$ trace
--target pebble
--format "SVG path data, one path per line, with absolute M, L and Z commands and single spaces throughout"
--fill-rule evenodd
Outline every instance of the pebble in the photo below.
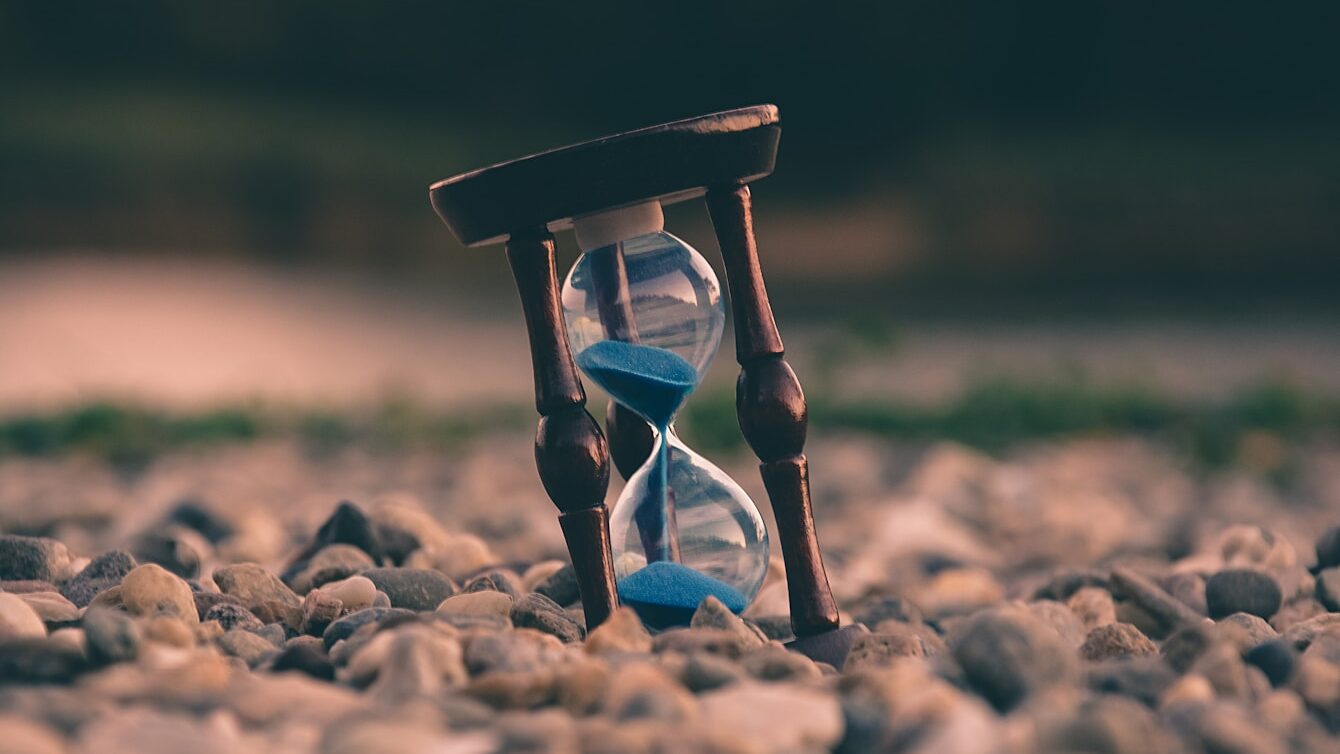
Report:
M 190 579 L 199 576 L 201 564 L 213 553 L 209 542 L 197 532 L 185 526 L 165 524 L 141 533 L 130 549 L 138 562 L 156 564 L 182 578 Z
M 1194 573 L 1173 573 L 1163 580 L 1163 584 L 1168 593 L 1199 614 L 1208 615 L 1208 608 L 1205 591 L 1205 579 Z
M 352 612 L 373 606 L 373 602 L 377 594 L 377 586 L 369 579 L 362 576 L 354 576 L 343 580 L 329 583 L 322 586 L 319 591 L 326 596 L 340 601 L 346 610 Z
M 898 595 L 882 595 L 867 601 L 852 613 L 855 620 L 868 626 L 874 626 L 885 620 L 893 620 L 903 623 L 920 623 L 923 619 L 923 613 L 919 607 L 906 598 Z
M 369 518 L 387 557 L 395 564 L 404 564 L 412 553 L 422 548 L 433 550 L 445 549 L 451 545 L 453 536 L 443 528 L 434 517 L 414 506 L 388 500 L 380 500 L 373 505 L 369 513 Z
M 1079 647 L 1085 640 L 1087 632 L 1082 622 L 1071 609 L 1059 602 L 1048 600 L 1038 600 L 1027 604 L 1028 609 L 1034 616 L 1057 632 L 1060 637 L 1074 647 Z
M 651 651 L 652 637 L 634 611 L 627 607 L 620 607 L 605 621 L 588 635 L 584 647 L 586 653 L 594 655 L 632 653 L 646 653 Z
M 89 659 L 96 664 L 110 664 L 134 660 L 139 654 L 142 638 L 140 628 L 130 617 L 119 611 L 102 608 L 89 608 L 83 615 L 81 624 L 85 634 Z
M 82 651 L 63 641 L 50 639 L 44 636 L 37 638 L 26 636 L 0 638 L 0 687 L 9 684 L 68 684 L 87 669 L 87 661 Z
M 1160 649 L 1160 654 L 1171 667 L 1179 673 L 1186 673 L 1195 662 L 1216 640 L 1214 627 L 1203 623 L 1197 623 L 1178 630 L 1164 640 Z
M 1340 524 L 1325 531 L 1315 542 L 1315 550 L 1318 570 L 1340 566 Z
M 1217 626 L 1220 636 L 1234 644 L 1242 653 L 1255 646 L 1278 637 L 1278 632 L 1267 622 L 1258 616 L 1239 612 L 1228 616 L 1218 621 Z
M 516 601 L 510 614 L 513 625 L 523 628 L 532 628 L 555 636 L 565 642 L 579 642 L 585 634 L 584 629 L 564 612 L 563 608 L 552 600 L 536 593 L 532 593 Z
M 120 598 L 127 610 L 136 615 L 150 616 L 165 612 L 191 624 L 199 623 L 199 619 L 191 589 L 185 581 L 156 564 L 149 563 L 135 567 L 123 580 L 120 586 Z
M 935 653 L 934 649 L 928 647 L 926 641 L 909 626 L 888 619 L 879 625 L 876 631 L 856 637 L 845 660 L 843 671 L 848 672 L 866 669 L 875 669 L 888 667 L 904 658 L 929 656 Z
M 202 617 L 202 621 L 217 621 L 224 631 L 235 629 L 251 630 L 253 631 L 261 628 L 265 625 L 253 614 L 240 604 L 228 602 L 218 602 L 209 608 Z
M 1172 596 L 1148 579 L 1127 568 L 1120 567 L 1112 569 L 1111 576 L 1113 587 L 1153 617 L 1168 631 L 1172 631 L 1184 625 L 1198 623 L 1203 616 Z
M 504 569 L 493 569 L 477 575 L 467 581 L 461 591 L 467 593 L 486 591 L 500 592 L 518 600 L 523 591 L 520 579 L 514 572 Z
M 603 695 L 600 705 L 604 713 L 623 723 L 641 720 L 654 720 L 672 723 L 688 722 L 697 715 L 697 702 L 687 690 L 658 666 L 645 662 L 635 662 L 621 667 L 611 677 Z
M 666 630 L 653 637 L 653 652 L 659 654 L 673 652 L 687 655 L 697 652 L 704 652 L 736 660 L 742 654 L 738 636 L 728 631 L 717 629 L 681 627 Z
M 1219 535 L 1218 550 L 1224 564 L 1229 567 L 1269 569 L 1288 569 L 1297 563 L 1297 552 L 1287 538 L 1272 530 L 1252 525 L 1235 525 L 1227 528 Z
M 703 724 L 710 730 L 729 731 L 741 740 L 764 751 L 819 751 L 831 749 L 842 737 L 844 722 L 842 710 L 836 698 L 817 690 L 793 684 L 738 683 L 699 696 Z
M 1281 687 L 1291 679 L 1295 671 L 1297 663 L 1297 653 L 1283 640 L 1271 640 L 1259 644 L 1247 651 L 1243 658 L 1246 662 L 1260 669 L 1275 688 Z
M 563 643 L 551 635 L 528 629 L 519 629 L 500 633 L 486 633 L 470 639 L 464 646 L 464 659 L 469 673 L 474 676 L 496 673 L 511 673 L 527 675 L 534 675 L 567 658 Z
M 377 623 L 398 616 L 415 616 L 414 612 L 397 608 L 368 608 L 350 614 L 333 622 L 323 631 L 322 638 L 325 646 L 328 651 L 339 641 L 350 637 L 356 631 L 366 625 Z
M 449 597 L 438 605 L 435 612 L 444 616 L 494 616 L 510 618 L 514 600 L 512 596 L 496 591 L 481 591 L 459 594 Z
M 1134 657 L 1153 656 L 1158 654 L 1158 647 L 1132 624 L 1118 622 L 1097 627 L 1088 634 L 1080 649 L 1080 654 L 1085 660 L 1093 662 Z
M 95 558 L 61 587 L 61 594 L 78 607 L 86 607 L 96 595 L 105 590 L 118 585 L 126 575 L 138 565 L 134 558 L 129 553 L 119 550 L 113 550 L 104 553 Z
M 20 596 L 0 591 L 0 639 L 46 637 L 47 632 L 41 616 Z
M 1094 569 L 1064 569 L 1052 573 L 1045 582 L 1034 591 L 1032 599 L 1045 599 L 1059 601 L 1068 601 L 1078 590 L 1086 588 L 1095 588 L 1105 591 L 1110 590 L 1110 580 L 1107 573 Z
M 1315 582 L 1315 597 L 1329 612 L 1340 612 L 1340 567 L 1333 566 L 1322 570 L 1317 574 Z
M 822 674 L 818 666 L 814 661 L 802 654 L 790 651 L 778 644 L 768 644 L 751 649 L 743 655 L 740 661 L 741 668 L 753 678 L 768 682 L 791 681 L 802 681 L 819 678 Z
M 276 613 L 290 609 L 296 611 L 301 605 L 301 599 L 275 575 L 256 564 L 246 563 L 222 567 L 215 571 L 212 578 L 222 592 L 238 599 L 264 622 L 274 622 L 266 618 L 277 618 Z
M 1267 574 L 1253 569 L 1227 569 L 1214 574 L 1206 581 L 1206 599 L 1210 617 L 1217 620 L 1237 612 L 1243 612 L 1268 619 L 1279 610 L 1282 600 L 1281 590 L 1277 582 Z
M 331 595 L 321 590 L 315 590 L 308 593 L 303 602 L 302 609 L 302 619 L 299 629 L 300 633 L 311 636 L 321 636 L 329 625 L 339 619 L 345 611 L 343 602 Z
M 567 606 L 576 603 L 580 598 L 580 594 L 576 572 L 571 563 L 566 563 L 542 582 L 535 587 L 534 591 L 549 598 L 559 605 Z
M 949 645 L 968 682 L 1000 711 L 1005 712 L 1017 706 L 1031 694 L 1048 686 L 1073 680 L 1077 672 L 1073 651 L 1055 631 L 1024 611 L 1016 608 L 998 608 L 977 613 L 951 634 Z
M 46 725 L 24 719 L 15 714 L 3 714 L 0 718 L 0 754 L 64 754 L 67 750 L 63 739 L 58 731 Z
M 604 696 L 610 684 L 612 672 L 608 664 L 598 659 L 589 658 L 562 664 L 555 669 L 555 692 L 557 704 L 573 715 L 583 717 L 597 712 Z
M 1332 626 L 1340 625 L 1340 613 L 1324 613 L 1292 625 L 1282 633 L 1283 639 L 1300 652 L 1306 650 L 1316 638 Z
M 1115 603 L 1111 595 L 1106 589 L 1090 586 L 1086 586 L 1075 590 L 1066 601 L 1067 606 L 1081 622 L 1087 633 L 1098 627 L 1116 622 L 1116 610 Z
M 183 499 L 176 504 L 165 519 L 170 523 L 177 524 L 194 530 L 212 544 L 218 544 L 231 537 L 236 533 L 235 526 L 202 501 L 194 499 Z
M 314 639 L 310 641 L 294 640 L 282 649 L 273 659 L 271 666 L 273 672 L 295 671 L 323 681 L 331 681 L 335 679 L 336 671 L 320 640 Z
M 430 569 L 398 568 L 376 568 L 365 570 L 360 574 L 373 582 L 376 588 L 387 595 L 391 606 L 423 612 L 435 610 L 443 601 L 455 593 L 455 585 L 443 573 Z
M 275 652 L 275 646 L 269 641 L 249 631 L 241 629 L 233 629 L 224 632 L 217 640 L 218 646 L 228 655 L 240 658 L 251 668 L 259 666 L 264 660 Z
M 20 595 L 21 599 L 33 609 L 45 623 L 66 623 L 77 620 L 80 612 L 78 607 L 57 592 L 32 592 Z
M 1099 693 L 1127 696 L 1153 708 L 1168 687 L 1176 681 L 1178 676 L 1166 662 L 1156 657 L 1136 657 L 1127 659 L 1110 661 L 1091 665 L 1087 668 L 1088 687 Z
M 498 563 L 499 559 L 486 542 L 478 537 L 470 534 L 457 534 L 452 537 L 450 544 L 441 548 L 424 548 L 416 551 L 407 558 L 404 565 L 411 567 L 432 568 L 440 571 L 455 581 L 459 581 L 479 572 L 483 569 Z
M 336 544 L 345 544 L 354 546 L 366 553 L 377 565 L 382 563 L 384 554 L 380 540 L 370 520 L 358 506 L 348 501 L 341 501 L 327 520 L 319 527 L 312 542 L 304 553 L 299 555 L 295 560 L 306 560 L 326 546 Z
M 70 553 L 64 544 L 54 539 L 3 534 L 0 538 L 0 580 L 35 580 L 58 583 L 66 579 L 72 560 Z
M 690 620 L 689 627 L 697 629 L 713 629 L 727 632 L 736 638 L 742 651 L 751 647 L 762 646 L 769 641 L 757 628 L 750 625 L 727 606 L 715 597 L 709 595 L 701 601 Z
M 281 579 L 297 594 L 305 594 L 312 589 L 329 582 L 344 579 L 357 574 L 375 565 L 371 556 L 361 549 L 353 545 L 340 543 L 324 546 L 309 558 L 294 563 L 281 575 Z
M 195 642 L 195 632 L 180 619 L 174 615 L 163 613 L 157 613 L 141 620 L 144 637 L 149 640 L 176 647 L 185 648 L 193 646 Z

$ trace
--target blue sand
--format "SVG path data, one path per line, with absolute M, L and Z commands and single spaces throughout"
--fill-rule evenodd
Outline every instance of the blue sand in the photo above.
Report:
M 669 514 L 668 478 L 669 460 L 668 427 L 678 409 L 697 385 L 698 371 L 686 360 L 669 350 L 641 344 L 606 340 L 596 343 L 579 353 L 575 360 L 585 373 L 621 403 L 655 424 L 659 437 L 648 482 L 648 499 L 638 502 L 637 518 L 644 550 L 649 562 L 667 561 L 672 556 L 671 537 L 667 525 Z
M 642 569 L 620 580 L 616 586 L 620 599 L 642 614 L 645 608 L 686 611 L 691 618 L 692 613 L 707 596 L 714 596 L 734 613 L 742 612 L 747 604 L 746 598 L 730 585 L 700 573 L 686 566 L 668 561 L 657 561 L 649 564 Z
M 698 379 L 697 370 L 686 360 L 669 350 L 640 344 L 607 340 L 595 343 L 578 354 L 575 360 L 582 370 L 619 402 L 643 416 L 659 429 L 667 427 L 685 399 L 695 389 Z

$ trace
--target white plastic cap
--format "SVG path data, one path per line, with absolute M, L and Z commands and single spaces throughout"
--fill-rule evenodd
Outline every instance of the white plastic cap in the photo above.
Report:
M 603 247 L 638 236 L 663 230 L 664 222 L 662 207 L 657 199 L 646 202 L 614 209 L 573 219 L 573 226 L 578 246 L 584 252 Z

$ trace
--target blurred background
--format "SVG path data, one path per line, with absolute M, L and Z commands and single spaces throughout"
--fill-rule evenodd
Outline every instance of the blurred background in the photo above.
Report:
M 1286 432 L 1334 431 L 1340 370 L 1336 285 L 1340 276 L 1340 67 L 1332 64 L 1336 9 L 1245 3 L 749 2 L 676 4 L 412 2 L 69 3 L 0 1 L 0 404 L 7 453 L 38 453 L 131 432 L 131 459 L 190 438 L 251 437 L 278 413 L 324 442 L 364 428 L 455 437 L 491 425 L 529 426 L 530 373 L 523 328 L 500 248 L 462 249 L 431 212 L 425 190 L 435 179 L 544 148 L 708 111 L 764 102 L 779 104 L 785 129 L 777 173 L 753 189 L 764 265 L 785 338 L 812 401 L 816 427 L 917 437 L 950 437 L 991 449 L 1019 438 L 1098 429 L 1162 431 L 1224 439 L 1204 453 L 1225 458 L 1236 446 L 1226 425 Z M 710 447 L 734 444 L 729 349 L 687 421 Z M 704 208 L 696 201 L 669 210 L 667 225 L 720 266 Z M 570 233 L 561 236 L 561 266 L 576 256 Z

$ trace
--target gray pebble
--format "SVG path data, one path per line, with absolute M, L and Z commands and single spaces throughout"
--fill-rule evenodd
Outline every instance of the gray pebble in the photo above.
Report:
M 1073 651 L 1055 631 L 1024 611 L 1012 608 L 999 608 L 982 611 L 972 616 L 952 633 L 949 643 L 953 654 L 973 688 L 1002 712 L 1012 709 L 1034 692 L 1046 687 L 1073 679 L 1077 671 Z
M 1324 533 L 1318 538 L 1315 544 L 1315 550 L 1317 558 L 1317 570 L 1340 566 L 1340 526 L 1335 526 Z
M 410 568 L 376 568 L 363 571 L 362 575 L 371 580 L 389 599 L 391 606 L 423 612 L 435 610 L 446 598 L 452 596 L 456 592 L 455 585 L 446 576 L 435 570 Z
M 0 686 L 12 683 L 47 684 L 68 684 L 89 668 L 83 652 L 66 642 L 49 638 L 11 638 L 0 641 Z
M 1169 636 L 1163 643 L 1160 649 L 1160 654 L 1169 665 L 1180 674 L 1187 672 L 1195 662 L 1216 640 L 1214 627 L 1203 622 L 1181 628 Z
M 767 615 L 753 618 L 750 622 L 769 640 L 785 642 L 795 638 L 789 615 Z
M 1335 612 L 1340 612 L 1340 566 L 1334 566 L 1322 570 L 1317 574 L 1315 584 L 1315 595 L 1317 600 L 1325 606 L 1328 611 Z
M 3 534 L 0 538 L 0 580 L 35 580 L 58 583 L 64 579 L 71 562 L 70 553 L 64 544 L 54 539 Z
M 222 634 L 216 641 L 218 645 L 225 653 L 242 659 L 249 667 L 254 668 L 276 651 L 276 646 L 269 641 L 249 631 L 238 629 L 233 629 Z
M 756 628 L 749 625 L 742 619 L 729 610 L 720 600 L 713 596 L 708 596 L 701 603 L 693 614 L 689 626 L 698 629 L 714 629 L 727 632 L 735 636 L 742 650 L 766 644 L 769 639 Z
M 61 589 L 61 594 L 79 607 L 85 607 L 101 592 L 118 585 L 125 576 L 139 564 L 130 554 L 120 550 L 113 550 L 102 554 L 95 558 L 81 571 L 64 584 Z
M 1244 652 L 1264 642 L 1277 638 L 1279 634 L 1266 621 L 1258 616 L 1239 612 L 1225 617 L 1217 622 L 1220 636 L 1228 640 L 1238 647 L 1239 651 Z
M 218 602 L 208 609 L 201 618 L 202 621 L 218 621 L 225 632 L 234 629 L 253 630 L 261 628 L 265 625 L 246 608 L 239 604 L 228 602 Z
M 207 540 L 198 533 L 186 527 L 175 525 L 161 525 L 141 534 L 131 548 L 136 559 L 140 564 L 153 563 L 184 579 L 190 579 L 199 576 L 201 563 L 208 555 L 211 549 Z
M 1164 579 L 1163 583 L 1168 593 L 1203 616 L 1208 614 L 1205 590 L 1205 579 L 1194 573 L 1174 573 Z
M 752 649 L 741 658 L 740 665 L 750 675 L 758 680 L 770 682 L 791 681 L 803 681 L 820 677 L 821 673 L 815 662 L 802 654 L 790 651 L 779 645 L 769 644 Z
M 870 600 L 854 611 L 854 617 L 856 621 L 872 627 L 885 620 L 894 620 L 904 623 L 920 623 L 923 619 L 923 614 L 919 607 L 904 597 L 895 595 L 883 595 Z
M 585 635 L 584 628 L 564 612 L 563 608 L 552 600 L 537 593 L 532 593 L 516 601 L 511 612 L 511 620 L 516 627 L 532 628 L 553 635 L 565 642 L 579 642 Z
M 497 591 L 518 599 L 522 591 L 520 578 L 513 572 L 503 569 L 492 569 L 476 576 L 467 581 L 461 591 L 466 594 L 481 591 Z M 549 600 L 553 602 L 557 604 L 557 600 Z
M 680 670 L 680 680 L 686 688 L 695 693 L 713 690 L 745 679 L 749 676 L 739 664 L 719 655 L 703 652 L 696 652 L 689 655 Z
M 141 635 L 138 625 L 128 616 L 120 611 L 94 607 L 85 611 L 81 621 L 85 634 L 89 659 L 96 664 L 108 664 L 133 660 L 138 656 L 141 640 Z
M 1217 620 L 1237 612 L 1244 612 L 1267 619 L 1280 609 L 1282 598 L 1281 590 L 1275 579 L 1263 572 L 1251 569 L 1227 569 L 1214 574 L 1206 583 L 1206 599 L 1210 617 Z
M 1113 569 L 1111 575 L 1113 587 L 1163 625 L 1167 631 L 1172 631 L 1182 626 L 1199 622 L 1203 616 L 1146 578 L 1127 568 L 1119 567 Z
M 580 599 L 580 595 L 576 573 L 572 565 L 568 563 L 559 569 L 538 585 L 534 591 L 549 598 L 559 605 L 567 606 L 575 603 Z
M 323 631 L 322 638 L 327 651 L 338 641 L 349 638 L 356 631 L 366 625 L 377 623 L 396 616 L 414 616 L 415 612 L 397 608 L 368 608 L 350 614 L 332 623 Z
M 1128 659 L 1108 661 L 1090 666 L 1086 671 L 1088 688 L 1100 693 L 1124 695 L 1152 707 L 1157 705 L 1165 690 L 1177 680 L 1177 673 L 1164 661 L 1156 657 L 1136 657 Z

